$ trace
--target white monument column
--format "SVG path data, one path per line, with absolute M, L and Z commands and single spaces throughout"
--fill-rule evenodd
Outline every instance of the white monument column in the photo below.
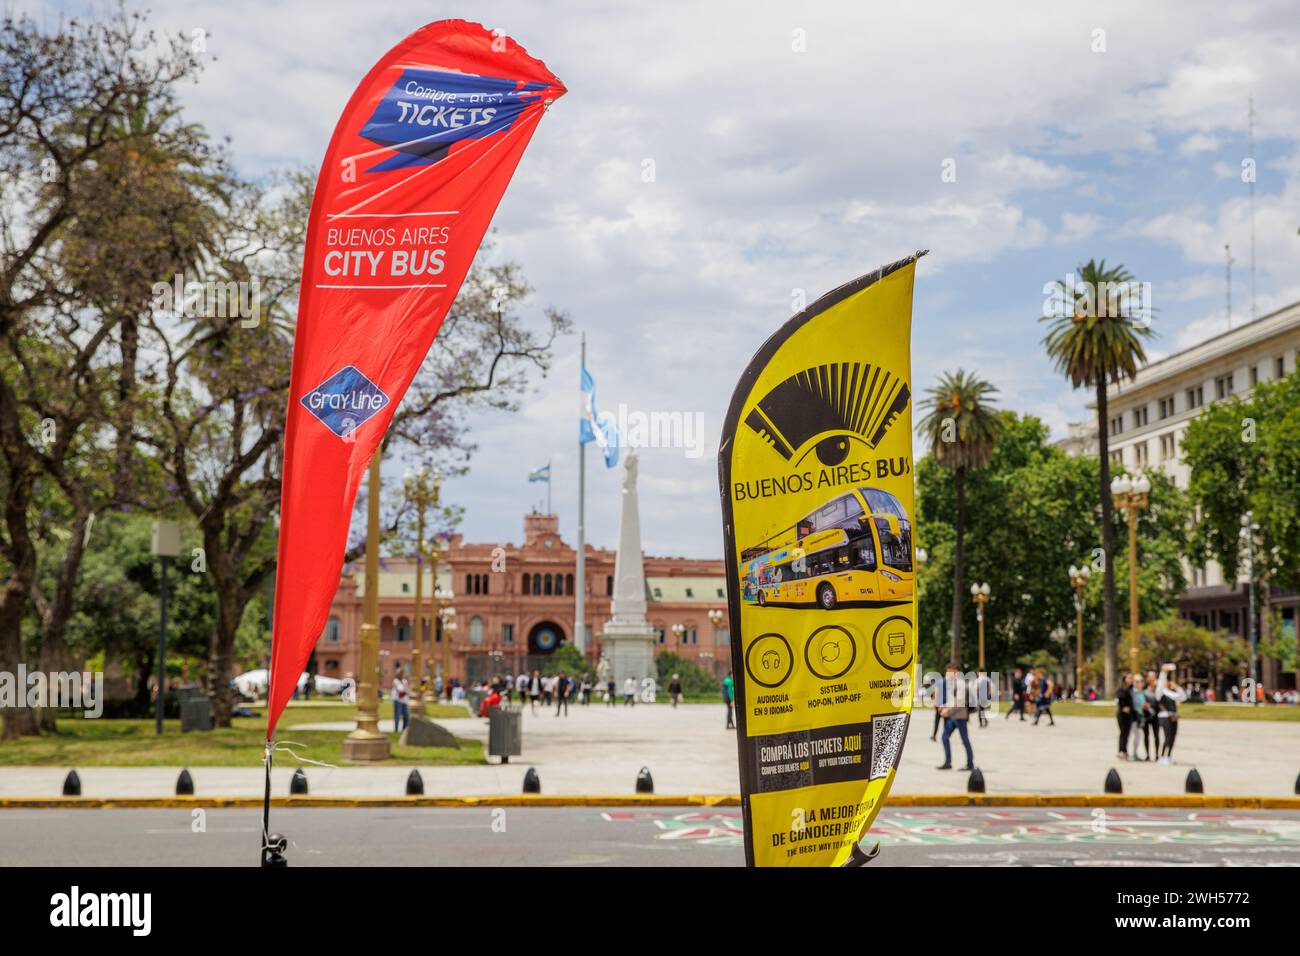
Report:
M 623 683 L 628 676 L 636 678 L 639 695 L 643 679 L 657 677 L 654 661 L 654 646 L 657 636 L 646 617 L 646 589 L 639 522 L 639 511 L 636 487 L 637 473 L 637 455 L 631 451 L 626 457 L 622 493 L 622 506 L 616 562 L 611 618 L 606 624 L 601 636 L 618 695 L 622 693 Z

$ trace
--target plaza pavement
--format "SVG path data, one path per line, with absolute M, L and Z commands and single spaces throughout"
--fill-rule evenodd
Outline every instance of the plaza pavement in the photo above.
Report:
M 536 767 L 544 795 L 612 795 L 633 793 L 638 770 L 649 767 L 658 795 L 733 795 L 739 792 L 735 735 L 724 728 L 724 712 L 719 704 L 572 707 L 567 718 L 543 710 L 523 715 L 523 754 L 504 764 L 420 768 L 427 796 L 486 796 L 520 794 L 526 768 Z M 1101 793 L 1108 767 L 1118 767 L 1126 794 L 1182 794 L 1187 770 L 1196 766 L 1210 795 L 1291 796 L 1300 768 L 1300 722 L 1187 720 L 1179 727 L 1174 766 L 1116 762 L 1116 725 L 1108 709 L 1104 717 L 1061 717 L 1054 727 L 991 716 L 989 728 L 970 727 L 976 762 L 984 774 L 988 794 Z M 924 709 L 914 713 L 894 793 L 915 795 L 965 792 L 967 773 L 934 769 L 942 760 L 941 746 L 928 740 L 934 712 Z M 304 765 L 312 796 L 401 796 L 410 766 L 330 768 Z M 77 767 L 85 797 L 159 797 L 172 795 L 179 768 Z M 260 797 L 264 780 L 261 768 L 190 767 L 197 797 Z M 41 797 L 59 794 L 68 767 L 0 767 L 0 797 Z M 458 736 L 486 740 L 487 721 L 469 717 L 438 721 Z M 296 762 L 281 753 L 274 769 L 273 793 L 286 796 Z M 298 723 L 281 727 L 280 740 L 292 741 L 297 729 L 349 729 L 350 725 Z M 964 762 L 958 738 L 954 735 L 954 764 Z

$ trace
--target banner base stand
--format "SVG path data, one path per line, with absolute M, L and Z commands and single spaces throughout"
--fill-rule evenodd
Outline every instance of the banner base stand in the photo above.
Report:
M 841 866 L 846 867 L 861 867 L 872 861 L 879 854 L 880 848 L 880 844 L 876 843 L 870 851 L 864 851 L 860 844 L 855 843 L 851 849 L 850 858 Z

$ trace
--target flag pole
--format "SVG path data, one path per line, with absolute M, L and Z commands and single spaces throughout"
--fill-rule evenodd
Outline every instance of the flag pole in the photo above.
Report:
M 548 459 L 547 472 L 547 515 L 553 515 L 554 513 L 552 506 L 552 464 L 550 459 Z
M 580 428 L 578 463 L 578 502 L 576 575 L 574 644 L 585 657 L 587 651 L 585 629 L 585 446 L 582 441 Z M 581 334 L 579 383 L 582 395 L 582 377 L 585 370 L 585 332 Z

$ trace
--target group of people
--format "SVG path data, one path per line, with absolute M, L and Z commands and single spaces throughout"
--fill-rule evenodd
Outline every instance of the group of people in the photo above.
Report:
M 1038 725 L 1042 717 L 1047 716 L 1050 727 L 1055 724 L 1051 708 L 1054 701 L 1062 696 L 1060 688 L 1055 679 L 1047 674 L 1044 668 L 1031 669 L 1027 672 L 1016 666 L 1011 682 L 1011 705 L 1003 719 L 1008 719 L 1015 713 L 1019 713 L 1019 719 L 1023 721 L 1027 719 L 1027 708 L 1032 706 L 1034 715 L 1033 724 Z
M 1126 674 L 1116 694 L 1117 710 L 1116 714 L 1119 731 L 1117 758 L 1125 761 L 1151 760 L 1153 743 L 1157 762 L 1164 765 L 1172 764 L 1172 753 L 1177 734 L 1179 718 L 1178 705 L 1188 699 L 1187 692 L 1174 680 L 1175 664 L 1167 663 L 1157 672 Z M 1142 741 L 1144 756 L 1138 757 L 1139 736 Z

